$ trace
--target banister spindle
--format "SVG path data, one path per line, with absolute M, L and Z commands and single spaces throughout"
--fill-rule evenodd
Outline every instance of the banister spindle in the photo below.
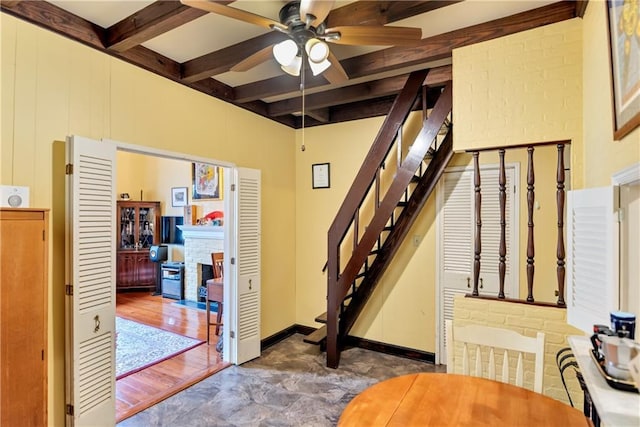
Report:
M 481 191 L 480 186 L 481 184 L 479 162 L 479 151 L 473 152 L 474 164 L 474 180 L 475 202 L 475 213 L 476 221 L 474 251 L 475 252 L 474 259 L 474 284 L 472 294 L 474 296 L 479 296 L 478 287 L 480 269 L 481 247 Z
M 504 289 L 506 266 L 506 217 L 505 213 L 506 209 L 506 177 L 504 157 L 505 153 L 505 149 L 499 149 L 499 193 L 500 215 L 500 231 L 499 254 L 499 291 L 498 298 L 505 299 Z
M 557 241 L 557 272 L 558 294 L 557 305 L 562 306 L 566 305 L 564 298 L 565 282 L 565 252 L 563 228 L 564 224 L 563 218 L 564 218 L 565 191 L 564 153 L 564 144 L 557 144 L 558 151 L 557 156 L 557 192 L 556 196 L 557 208 L 557 224 L 558 228 Z
M 403 126 L 401 125 L 398 130 L 396 138 L 397 156 L 397 169 L 400 169 L 402 162 L 402 132 Z
M 380 167 L 376 169 L 375 182 L 375 208 L 378 209 L 380 205 L 380 173 L 381 169 Z
M 527 265 L 526 269 L 527 273 L 527 287 L 528 289 L 527 302 L 534 302 L 533 293 L 534 263 L 535 248 L 534 247 L 534 228 L 533 215 L 535 196 L 534 189 L 535 179 L 533 158 L 534 148 L 530 145 L 527 149 L 528 155 L 527 188 L 528 221 L 527 261 Z
M 354 219 L 353 224 L 354 222 L 354 229 L 353 236 L 354 234 L 353 243 L 353 250 L 354 252 L 357 248 L 359 237 L 359 207 L 357 207 L 355 212 Z

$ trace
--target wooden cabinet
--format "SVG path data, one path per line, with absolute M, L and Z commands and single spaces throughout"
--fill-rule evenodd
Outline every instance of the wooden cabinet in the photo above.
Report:
M 0 378 L 0 426 L 47 426 L 47 333 L 48 245 L 48 211 L 33 209 L 9 209 L 1 208 L 0 213 Z
M 160 244 L 160 202 L 147 202 L 117 201 L 117 216 L 118 220 L 117 229 L 119 234 L 117 240 L 117 264 L 116 289 L 143 289 L 156 289 L 157 264 L 149 260 L 149 247 Z

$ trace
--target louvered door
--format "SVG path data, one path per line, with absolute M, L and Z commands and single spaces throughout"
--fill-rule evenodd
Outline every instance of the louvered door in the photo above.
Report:
M 618 278 L 615 273 L 617 269 L 617 219 L 614 193 L 615 187 L 603 187 L 580 190 L 568 191 L 567 198 L 567 322 L 587 333 L 592 333 L 593 324 L 602 324 L 606 325 L 610 324 L 609 312 L 618 309 Z
M 439 361 L 446 361 L 446 339 L 445 320 L 453 319 L 453 301 L 456 294 L 472 293 L 473 287 L 473 275 L 475 220 L 473 170 L 468 168 L 446 171 L 438 196 L 438 234 L 438 256 L 440 268 L 438 289 L 440 297 L 439 306 Z M 482 198 L 481 211 L 482 229 L 481 234 L 482 240 L 481 263 L 479 293 L 497 296 L 499 287 L 498 270 L 500 231 L 498 172 L 497 166 L 481 166 L 481 190 Z M 517 240 L 517 191 L 518 173 L 516 165 L 510 165 L 505 169 L 506 181 L 506 256 L 505 295 L 510 296 L 517 296 L 517 254 L 512 254 L 513 249 L 518 247 Z
M 67 186 L 67 205 L 66 256 L 67 264 L 66 283 L 72 287 L 72 295 L 67 295 L 67 424 L 79 426 L 115 425 L 115 376 L 113 371 L 115 355 L 115 232 L 116 223 L 115 210 L 115 190 L 116 150 L 114 144 L 73 136 L 67 140 L 67 164 L 72 165 L 72 172 L 68 169 Z
M 235 302 L 236 328 L 235 334 L 237 347 L 235 364 L 240 364 L 260 356 L 260 316 L 261 264 L 260 260 L 261 240 L 261 208 L 260 189 L 261 183 L 259 170 L 238 168 L 236 179 L 238 192 L 236 201 L 237 249 L 237 297 Z

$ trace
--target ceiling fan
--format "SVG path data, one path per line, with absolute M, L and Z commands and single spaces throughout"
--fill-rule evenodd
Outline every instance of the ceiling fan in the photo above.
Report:
M 385 26 L 338 26 L 327 29 L 325 21 L 334 4 L 334 0 L 311 0 L 291 1 L 281 8 L 278 21 L 213 1 L 195 0 L 180 0 L 185 5 L 285 33 L 289 37 L 280 43 L 264 48 L 248 57 L 231 68 L 231 71 L 246 71 L 274 57 L 284 72 L 299 77 L 305 59 L 314 76 L 322 73 L 330 83 L 340 83 L 348 80 L 348 76 L 338 60 L 330 50 L 326 42 L 347 45 L 374 45 L 387 46 L 415 44 L 421 39 L 422 33 L 420 28 Z

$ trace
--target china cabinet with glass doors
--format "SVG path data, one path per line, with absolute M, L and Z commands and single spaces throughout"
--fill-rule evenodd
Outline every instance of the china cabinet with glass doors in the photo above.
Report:
M 116 289 L 156 289 L 157 266 L 149 257 L 149 248 L 160 243 L 160 202 L 149 202 L 117 201 L 117 216 L 118 220 L 117 231 L 117 266 Z

